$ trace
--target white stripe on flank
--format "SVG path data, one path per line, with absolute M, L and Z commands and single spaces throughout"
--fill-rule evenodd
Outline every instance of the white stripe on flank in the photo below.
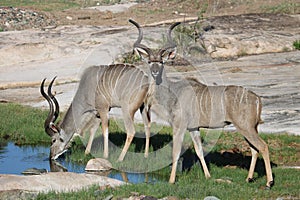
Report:
M 239 93 L 239 88 L 240 90 L 239 86 L 236 92 L 234 100 L 234 104 L 238 103 L 237 102 L 237 98 Z
M 114 88 L 113 84 L 114 85 L 116 85 L 116 83 L 117 79 L 114 84 L 114 80 L 113 82 L 115 75 L 116 77 L 116 73 L 120 70 L 117 70 L 120 68 L 116 66 L 118 65 L 114 65 L 114 69 L 112 74 L 111 77 L 111 81 L 110 88 L 112 92 Z
M 201 96 L 200 99 L 200 110 L 203 115 L 205 115 L 205 114 L 202 108 L 202 102 L 203 96 L 205 92 L 205 90 L 208 88 L 206 87 L 203 91 Z
M 225 120 L 226 116 L 224 103 L 224 99 L 225 87 L 222 91 L 221 100 L 221 107 L 223 115 L 222 117 L 224 117 L 224 122 L 226 119 Z
M 128 85 L 132 82 L 130 81 L 132 76 L 133 76 L 133 73 L 131 73 L 128 79 L 125 80 L 127 80 L 127 84 L 123 86 L 124 89 L 121 95 L 122 98 L 123 95 L 125 91 L 127 93 L 129 91 L 127 90 L 131 88 L 128 88 Z
M 115 86 L 116 88 L 120 79 L 120 77 L 123 73 L 123 72 L 126 67 L 126 65 L 124 65 L 121 70 L 117 79 L 116 80 L 116 84 Z M 114 89 L 115 89 L 115 88 L 114 87 Z
M 102 69 L 104 70 L 103 74 L 101 68 L 99 68 L 97 75 L 97 87 L 99 92 L 100 90 L 100 95 L 103 91 L 105 93 L 105 91 L 101 90 L 101 87 L 103 87 L 103 83 L 102 82 L 100 87 L 99 80 L 100 80 L 99 77 L 99 73 L 101 73 L 100 78 L 104 77 L 103 76 L 103 75 L 107 69 L 106 68 Z M 103 94 L 102 95 L 105 99 L 108 103 L 108 99 L 107 99 L 105 94 Z
M 260 119 L 260 117 L 259 114 L 260 116 L 259 110 L 259 106 L 260 106 L 259 102 L 259 98 L 258 96 L 256 101 L 257 111 L 257 119 Z
M 239 105 L 240 103 L 241 105 L 244 97 L 245 89 L 245 88 L 243 88 L 242 95 L 240 99 Z

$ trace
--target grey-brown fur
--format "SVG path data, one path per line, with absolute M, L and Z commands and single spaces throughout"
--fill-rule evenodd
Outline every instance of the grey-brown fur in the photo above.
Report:
M 262 107 L 260 98 L 254 93 L 240 86 L 208 86 L 192 78 L 185 79 L 175 82 L 168 80 L 164 67 L 164 61 L 175 57 L 176 46 L 171 38 L 171 31 L 178 23 L 173 24 L 169 29 L 167 36 L 169 44 L 156 53 L 141 43 L 142 37 L 142 31 L 139 25 L 135 21 L 129 21 L 134 24 L 139 30 L 139 36 L 134 46 L 136 52 L 146 60 L 149 65 L 149 76 L 152 80 L 151 87 L 154 87 L 153 96 L 152 100 L 149 104 L 150 109 L 156 111 L 155 107 L 159 107 L 157 114 L 169 121 L 173 129 L 173 154 L 172 152 L 173 162 L 169 183 L 175 183 L 177 163 L 180 155 L 184 134 L 188 130 L 193 141 L 195 149 L 203 167 L 205 175 L 208 179 L 210 175 L 204 159 L 200 135 L 199 128 L 216 128 L 223 127 L 231 122 L 246 139 L 250 146 L 252 154 L 252 159 L 247 179 L 245 180 L 250 181 L 253 179 L 254 170 L 259 151 L 262 155 L 265 163 L 267 178 L 267 187 L 273 186 L 273 180 L 267 144 L 258 136 L 257 127 L 261 120 L 260 116 Z
M 125 145 L 119 158 L 120 162 L 124 157 L 133 138 L 135 133 L 133 118 L 136 111 L 143 106 L 149 86 L 147 75 L 137 68 L 132 65 L 120 64 L 115 65 L 95 66 L 87 68 L 84 72 L 81 78 L 76 94 L 61 123 L 55 127 L 54 123 L 55 119 L 51 110 L 51 105 L 56 100 L 54 96 L 49 101 L 49 95 L 51 98 L 51 89 L 52 83 L 48 90 L 48 98 L 43 92 L 44 80 L 41 86 L 41 91 L 44 97 L 48 100 L 50 107 L 50 112 L 45 124 L 45 130 L 52 138 L 52 142 L 50 154 L 51 159 L 55 159 L 67 149 L 70 140 L 75 133 L 82 135 L 85 130 L 90 129 L 90 138 L 86 149 L 86 153 L 90 152 L 94 135 L 101 121 L 102 125 L 102 130 L 104 138 L 104 157 L 108 157 L 108 112 L 113 107 L 120 107 L 122 111 L 127 137 Z M 148 148 L 149 144 L 150 130 L 148 126 L 148 118 L 142 115 L 145 122 L 146 142 Z M 145 155 L 146 157 L 149 149 L 145 149 Z

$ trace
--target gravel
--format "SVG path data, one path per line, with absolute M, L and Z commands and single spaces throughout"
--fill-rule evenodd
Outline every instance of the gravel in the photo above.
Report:
M 12 7 L 0 7 L 0 31 L 9 31 L 20 30 L 36 28 L 40 29 L 41 28 L 49 26 L 56 26 L 56 25 L 55 21 L 51 19 L 51 18 L 48 14 L 27 9 L 24 9 Z

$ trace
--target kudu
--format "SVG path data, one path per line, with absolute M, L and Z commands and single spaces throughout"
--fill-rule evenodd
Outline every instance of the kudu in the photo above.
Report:
M 200 82 L 193 78 L 189 78 L 175 82 L 171 81 L 167 78 L 164 66 L 165 61 L 174 58 L 176 53 L 176 45 L 171 36 L 172 30 L 181 23 L 175 23 L 170 26 L 167 35 L 167 45 L 155 53 L 154 51 L 141 43 L 143 36 L 142 27 L 131 19 L 130 22 L 136 26 L 139 32 L 138 38 L 134 45 L 134 49 L 143 59 L 147 61 L 149 68 L 149 78 L 153 79 L 149 87 L 154 87 L 152 101 L 148 103 L 151 111 L 155 104 L 160 106 L 160 112 L 155 112 L 168 120 L 173 129 L 173 133 L 172 168 L 169 182 L 174 184 L 176 173 L 177 163 L 180 156 L 184 135 L 187 130 L 189 131 L 197 154 L 201 162 L 206 178 L 211 177 L 204 159 L 199 128 L 221 128 L 229 124 L 233 124 L 239 132 L 243 135 L 250 146 L 252 154 L 252 158 L 248 175 L 246 181 L 252 181 L 255 167 L 258 156 L 258 152 L 262 153 L 265 165 L 267 180 L 266 186 L 269 188 L 274 184 L 272 174 L 269 156 L 268 145 L 258 136 L 257 125 L 262 122 L 260 117 L 262 106 L 260 97 L 254 93 L 240 86 L 208 86 Z M 162 108 L 165 108 L 163 113 Z
M 109 110 L 113 107 L 120 107 L 122 111 L 127 136 L 125 144 L 118 160 L 122 161 L 135 134 L 134 122 L 133 120 L 135 112 L 139 109 L 143 112 L 143 104 L 147 95 L 149 83 L 148 82 L 148 76 L 142 71 L 132 65 L 122 64 L 114 64 L 116 65 L 94 66 L 90 67 L 85 70 L 82 76 L 76 93 L 73 100 L 60 124 L 54 124 L 59 114 L 59 105 L 55 97 L 51 91 L 55 78 L 49 83 L 47 94 L 44 90 L 45 79 L 41 82 L 40 91 L 43 97 L 48 101 L 50 109 L 48 116 L 44 123 L 45 131 L 52 139 L 52 144 L 50 150 L 50 158 L 55 160 L 67 150 L 71 139 L 75 133 L 83 135 L 84 131 L 90 129 L 90 137 L 86 149 L 86 153 L 90 152 L 94 135 L 98 128 L 101 121 L 102 127 L 102 131 L 104 139 L 104 157 L 108 158 L 108 116 Z M 147 114 L 142 113 L 143 119 L 145 126 L 146 141 L 145 150 L 145 157 L 147 157 L 149 149 L 150 126 Z

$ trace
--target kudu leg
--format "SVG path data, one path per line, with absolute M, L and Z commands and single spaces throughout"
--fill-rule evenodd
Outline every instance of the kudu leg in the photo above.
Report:
M 108 158 L 109 154 L 108 145 L 109 134 L 108 129 L 108 112 L 99 112 L 100 117 L 101 121 L 102 129 L 104 144 L 104 151 L 103 156 L 104 158 Z
M 204 158 L 202 145 L 201 141 L 200 132 L 198 131 L 191 131 L 190 134 L 194 144 L 194 146 L 196 153 L 200 160 L 204 173 L 206 178 L 210 178 L 210 174 L 208 169 Z
M 248 182 L 249 178 L 253 178 L 253 175 L 256 162 L 258 154 L 254 152 L 257 151 L 262 154 L 262 156 L 264 160 L 265 167 L 267 179 L 267 182 L 266 187 L 270 188 L 271 187 L 272 187 L 274 183 L 271 167 L 269 155 L 268 145 L 265 142 L 265 141 L 260 138 L 256 129 L 254 128 L 248 131 L 240 131 L 245 137 L 250 145 L 252 145 L 254 151 L 252 153 L 252 158 L 250 167 L 247 179 Z
M 246 181 L 248 182 L 252 182 L 253 181 L 253 177 L 256 163 L 257 159 L 259 154 L 258 153 L 254 148 L 250 147 L 252 156 L 251 161 L 251 162 L 248 174 Z
M 97 131 L 100 124 L 100 120 L 101 121 L 99 118 L 95 118 L 95 119 L 91 127 L 90 128 L 90 135 L 87 146 L 86 147 L 85 154 L 89 154 L 91 151 L 91 149 L 93 141 L 95 134 Z
M 184 130 L 177 129 L 173 127 L 173 142 L 172 159 L 172 166 L 171 173 L 169 181 L 169 183 L 175 183 L 176 176 L 176 172 L 178 163 L 178 160 L 180 156 L 182 145 L 184 137 Z
M 124 122 L 127 136 L 125 144 L 121 153 L 118 159 L 118 161 L 123 161 L 125 156 L 132 141 L 135 135 L 134 120 L 133 121 L 134 113 L 136 112 L 123 112 L 127 110 L 122 109 L 123 113 Z
M 147 158 L 149 154 L 150 137 L 150 131 L 151 123 L 150 112 L 148 112 L 144 107 L 140 110 L 141 112 L 141 113 L 145 129 L 146 142 L 145 143 L 145 150 L 144 157 Z

